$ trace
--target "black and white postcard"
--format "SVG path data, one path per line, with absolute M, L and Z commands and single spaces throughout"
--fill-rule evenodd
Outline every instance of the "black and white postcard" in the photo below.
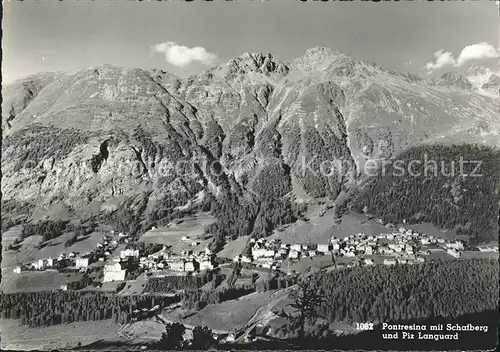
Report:
M 147 1 L 27 0 L 3 2 L 2 39 L 1 240 L 0 330 L 2 350 L 158 351 L 163 350 L 343 350 L 412 351 L 494 350 L 497 343 L 499 299 L 500 130 L 499 7 L 496 1 L 399 2 L 270 0 L 266 1 Z

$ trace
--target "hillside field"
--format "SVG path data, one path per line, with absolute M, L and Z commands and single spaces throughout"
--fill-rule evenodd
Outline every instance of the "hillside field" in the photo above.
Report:
M 177 253 L 187 249 L 198 251 L 204 251 L 210 241 L 208 237 L 204 239 L 200 239 L 204 233 L 205 227 L 215 222 L 215 219 L 210 215 L 206 213 L 201 213 L 188 217 L 186 217 L 172 221 L 168 226 L 152 229 L 141 236 L 141 241 L 148 243 L 157 243 L 171 246 L 171 249 Z M 200 244 L 192 248 L 191 243 L 196 241 Z M 185 236 L 190 238 L 186 241 L 181 240 Z

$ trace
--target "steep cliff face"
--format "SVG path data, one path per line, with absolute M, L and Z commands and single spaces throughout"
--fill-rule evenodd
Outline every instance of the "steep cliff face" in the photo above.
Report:
M 63 200 L 70 207 L 82 206 L 94 200 L 148 193 L 151 199 L 161 199 L 168 194 L 184 199 L 194 199 L 202 191 L 217 195 L 228 181 L 247 196 L 296 196 L 304 192 L 310 196 L 335 198 L 340 191 L 355 181 L 366 157 L 389 157 L 415 145 L 435 142 L 470 141 L 499 146 L 500 122 L 497 112 L 499 99 L 456 85 L 429 85 L 414 75 L 394 72 L 368 62 L 359 62 L 330 49 L 315 48 L 289 63 L 279 61 L 270 54 L 248 53 L 198 75 L 182 79 L 160 70 L 125 69 L 108 65 L 93 67 L 76 73 L 34 76 L 3 88 L 4 100 L 2 108 L 3 143 L 2 188 L 4 199 L 33 204 L 47 204 Z

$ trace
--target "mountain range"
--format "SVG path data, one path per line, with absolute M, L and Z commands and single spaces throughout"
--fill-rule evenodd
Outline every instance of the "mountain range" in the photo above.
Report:
M 429 145 L 479 144 L 496 150 L 500 146 L 499 75 L 478 67 L 471 67 L 465 76 L 450 71 L 430 82 L 410 73 L 400 73 L 366 61 L 358 61 L 329 48 L 314 48 L 306 51 L 304 55 L 289 62 L 281 61 L 269 53 L 246 53 L 225 63 L 188 78 L 181 78 L 162 70 L 127 69 L 103 64 L 70 74 L 62 72 L 35 74 L 2 87 L 2 201 L 10 206 L 2 211 L 13 213 L 22 207 L 43 206 L 61 202 L 70 208 L 82 208 L 93 202 L 103 202 L 110 199 L 127 199 L 146 193 L 149 208 L 166 197 L 180 199 L 187 204 L 199 202 L 207 196 L 220 197 L 223 192 L 233 192 L 248 201 L 267 197 L 287 197 L 294 200 L 308 200 L 325 197 L 335 200 L 341 192 L 355 186 L 363 177 L 363 160 L 395 157 L 413 147 Z M 322 166 L 337 165 L 326 177 L 319 172 Z

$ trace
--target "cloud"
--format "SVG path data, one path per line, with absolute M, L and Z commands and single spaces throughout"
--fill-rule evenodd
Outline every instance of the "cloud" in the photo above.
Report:
M 216 62 L 218 58 L 216 54 L 208 52 L 205 48 L 199 46 L 190 48 L 185 46 L 179 45 L 174 42 L 169 41 L 167 42 L 155 44 L 151 49 L 155 52 L 164 54 L 166 62 L 176 66 L 183 67 L 195 62 L 200 62 L 206 65 L 210 65 Z
M 441 50 L 438 51 L 434 53 L 435 61 L 436 62 L 428 62 L 426 65 L 426 70 L 431 71 L 443 68 L 443 67 L 451 65 L 455 65 L 456 62 L 451 52 L 444 52 L 442 48 Z
M 431 71 L 436 70 L 448 66 L 460 67 L 472 61 L 495 58 L 500 57 L 500 52 L 492 45 L 486 42 L 482 42 L 475 44 L 469 45 L 463 48 L 457 58 L 455 59 L 451 52 L 446 52 L 442 49 L 434 53 L 435 61 L 431 61 L 426 64 L 426 70 Z
M 491 45 L 486 42 L 479 43 L 467 46 L 462 50 L 457 60 L 456 66 L 461 66 L 470 61 L 477 60 L 485 59 L 489 59 L 499 57 L 499 53 L 495 47 Z

